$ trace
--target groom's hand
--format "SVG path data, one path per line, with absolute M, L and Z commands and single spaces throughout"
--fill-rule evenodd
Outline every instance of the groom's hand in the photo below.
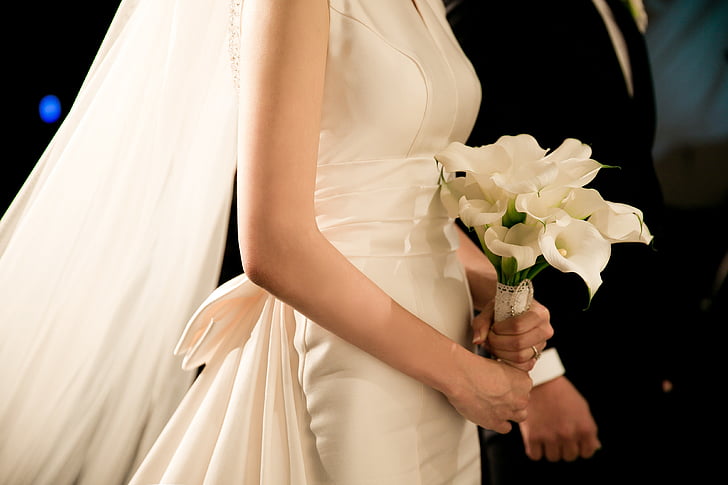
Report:
M 531 391 L 527 419 L 520 423 L 520 427 L 526 453 L 531 460 L 538 460 L 545 458 L 551 462 L 562 461 L 572 461 L 578 458 L 590 458 L 601 446 L 597 433 L 597 426 L 592 416 L 587 402 L 566 377 L 562 376 L 534 387 Z

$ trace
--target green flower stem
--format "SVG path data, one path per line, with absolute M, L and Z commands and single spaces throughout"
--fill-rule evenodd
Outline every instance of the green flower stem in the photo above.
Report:
M 527 273 L 526 274 L 525 278 L 533 280 L 532 279 L 544 269 L 550 266 L 548 262 L 541 256 L 539 257 L 534 265 L 523 271 Z
M 513 281 L 517 279 L 519 272 L 517 271 L 518 263 L 516 259 L 512 257 L 501 258 L 502 277 L 507 283 L 505 284 L 513 285 Z
M 517 262 L 515 258 L 509 257 L 504 258 L 493 253 L 487 246 L 482 236 L 476 231 L 480 245 L 484 253 L 493 265 L 496 271 L 498 282 L 512 286 L 516 286 L 526 279 L 532 279 L 545 268 L 550 266 L 543 256 L 539 256 L 533 266 L 520 271 L 516 271 L 517 266 Z M 471 227 L 470 230 L 475 230 Z
M 506 212 L 502 218 L 502 225 L 509 228 L 516 224 L 524 221 L 526 217 L 526 214 L 515 209 L 515 199 L 509 200 Z
M 446 181 L 444 177 L 444 167 L 442 166 L 440 166 L 439 178 L 439 182 L 443 184 L 446 184 Z M 436 162 L 437 164 L 437 161 Z
M 534 265 L 521 271 L 516 271 L 517 261 L 511 257 L 503 258 L 495 254 L 487 248 L 482 238 L 478 237 L 483 251 L 493 265 L 496 271 L 498 282 L 512 286 L 516 286 L 526 279 L 532 279 L 544 269 L 550 266 L 548 262 L 541 256 L 538 257 Z

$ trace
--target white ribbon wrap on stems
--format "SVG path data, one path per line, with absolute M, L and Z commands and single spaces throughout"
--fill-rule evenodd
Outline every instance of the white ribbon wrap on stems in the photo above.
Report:
M 499 282 L 497 286 L 494 315 L 494 321 L 497 322 L 522 313 L 528 310 L 533 300 L 534 289 L 531 279 L 526 279 L 516 286 L 507 285 Z

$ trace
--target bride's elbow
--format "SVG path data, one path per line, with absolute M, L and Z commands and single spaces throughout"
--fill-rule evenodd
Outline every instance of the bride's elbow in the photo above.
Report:
M 245 273 L 250 281 L 263 288 L 269 288 L 275 279 L 275 275 L 278 268 L 275 262 L 275 257 L 273 253 L 277 252 L 271 245 L 262 247 L 248 244 L 244 246 L 241 243 L 241 260 Z
M 244 271 L 250 281 L 259 286 L 264 288 L 266 279 L 264 265 L 259 263 L 259 259 L 254 257 L 246 256 L 244 250 L 241 254 L 241 258 Z
M 272 291 L 286 286 L 286 279 L 290 278 L 291 273 L 304 264 L 308 257 L 312 246 L 308 245 L 305 250 L 301 244 L 291 242 L 291 233 L 272 232 L 266 236 L 261 233 L 245 238 L 240 238 L 241 260 L 245 273 L 253 283 L 267 290 Z

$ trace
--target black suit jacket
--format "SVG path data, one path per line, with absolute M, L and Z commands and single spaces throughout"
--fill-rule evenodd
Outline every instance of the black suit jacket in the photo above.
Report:
M 569 378 L 587 398 L 603 431 L 606 423 L 627 419 L 630 423 L 639 418 L 621 396 L 630 395 L 630 399 L 659 399 L 661 382 L 668 372 L 673 320 L 665 317 L 663 305 L 670 305 L 668 292 L 672 290 L 661 273 L 670 260 L 660 252 L 662 233 L 662 197 L 651 154 L 655 125 L 655 107 L 645 42 L 628 11 L 618 1 L 610 4 L 628 45 L 634 80 L 634 97 L 630 97 L 609 34 L 597 9 L 590 0 L 528 1 L 446 0 L 452 28 L 480 77 L 483 94 L 480 112 L 468 145 L 492 144 L 500 135 L 526 133 L 535 136 L 543 148 L 555 149 L 566 137 L 574 137 L 592 146 L 592 157 L 601 163 L 621 168 L 601 170 L 592 184 L 608 200 L 631 204 L 644 211 L 645 221 L 656 237 L 654 249 L 638 243 L 613 244 L 611 259 L 602 275 L 604 281 L 587 311 L 587 289 L 579 277 L 549 268 L 534 278 L 535 297 L 549 308 L 556 333 L 550 343 L 558 349 Z

